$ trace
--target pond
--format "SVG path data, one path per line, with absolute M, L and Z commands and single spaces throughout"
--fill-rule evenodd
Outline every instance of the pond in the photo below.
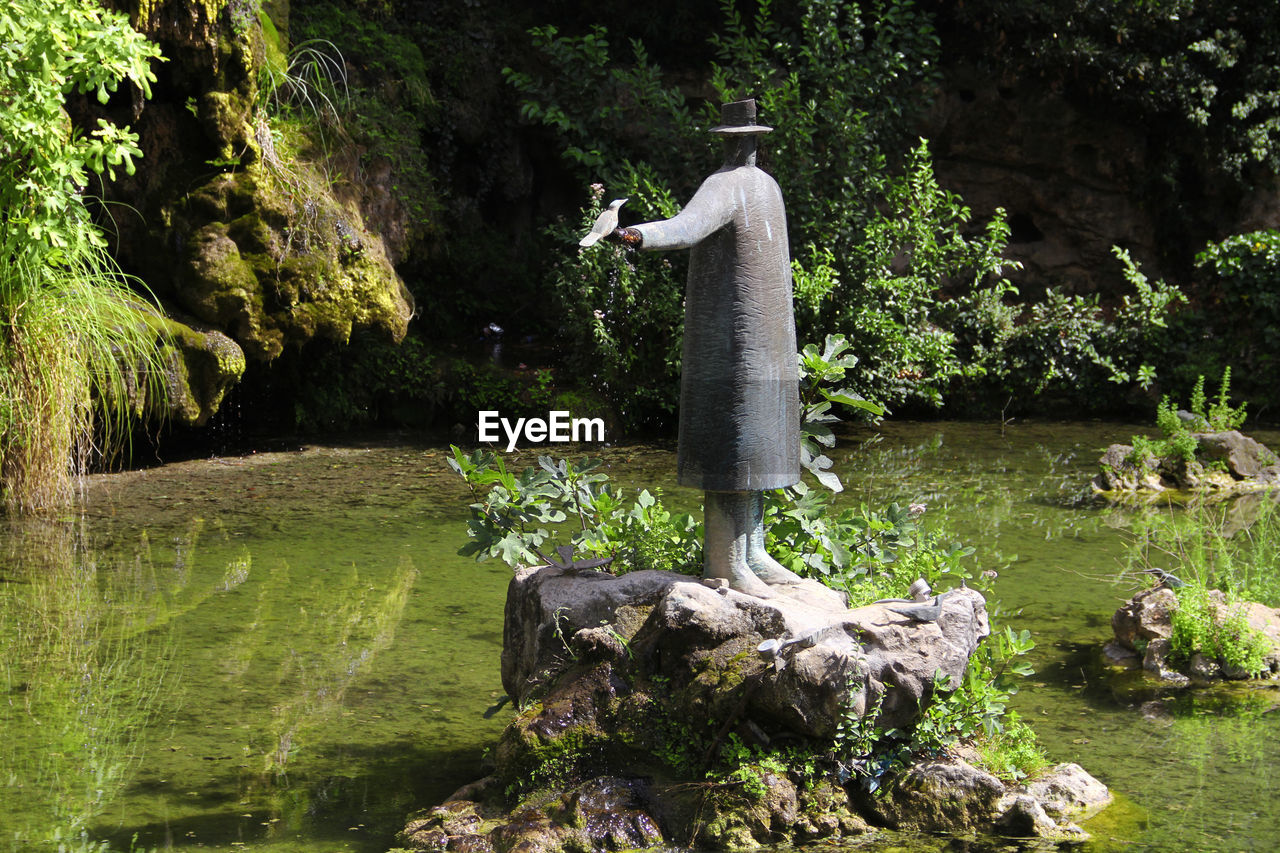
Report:
M 0 849 L 37 850 L 55 834 L 104 840 L 116 848 L 383 853 L 410 809 L 432 804 L 482 773 L 483 757 L 508 715 L 498 669 L 507 566 L 457 557 L 469 493 L 446 466 L 447 450 L 393 436 L 286 452 L 200 460 L 92 478 L 82 508 L 73 518 L 0 522 L 0 671 L 9 702 L 0 705 Z M 1280 830 L 1280 805 L 1270 796 L 1280 757 L 1280 719 L 1268 689 L 1227 708 L 1196 698 L 1143 704 L 1114 694 L 1094 673 L 1094 652 L 1108 636 L 1110 614 L 1134 587 L 1117 581 L 1130 512 L 1076 503 L 1104 446 L 1136 431 L 1126 424 L 1016 423 L 1002 431 L 999 424 L 888 423 L 878 432 L 852 430 L 836 457 L 849 501 L 926 503 L 926 517 L 977 548 L 981 567 L 997 569 L 999 606 L 1013 626 L 1034 631 L 1036 673 L 1014 702 L 1040 735 L 1053 759 L 1079 762 L 1121 795 L 1128 820 L 1119 830 L 1097 823 L 1091 850 L 1272 849 Z M 693 504 L 699 495 L 672 487 L 674 449 L 645 445 L 604 450 L 614 479 L 624 487 L 666 485 L 673 503 Z M 508 464 L 533 464 L 527 452 Z

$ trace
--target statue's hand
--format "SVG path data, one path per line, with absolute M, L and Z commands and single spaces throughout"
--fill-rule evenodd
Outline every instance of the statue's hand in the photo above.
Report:
M 625 248 L 636 249 L 642 245 L 643 239 L 641 232 L 637 229 L 633 227 L 623 227 L 615 229 L 604 237 L 605 239 L 622 244 Z

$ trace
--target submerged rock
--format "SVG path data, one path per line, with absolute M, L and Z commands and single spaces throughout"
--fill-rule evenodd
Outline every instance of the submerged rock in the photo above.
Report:
M 956 755 L 914 765 L 881 796 L 867 801 L 877 817 L 888 827 L 931 832 L 955 832 L 960 827 L 973 828 L 994 827 L 999 833 L 1019 837 L 1040 837 L 1055 840 L 1079 841 L 1089 837 L 1074 821 L 1090 818 L 1111 802 L 1111 795 L 1104 785 L 1075 764 L 1060 764 L 1035 780 L 1013 787 L 971 763 L 975 756 L 961 749 Z
M 502 682 L 520 711 L 499 739 L 494 776 L 458 792 L 452 802 L 413 816 L 398 841 L 418 850 L 562 851 L 631 849 L 662 844 L 741 848 L 861 835 L 878 827 L 961 833 L 998 831 L 1058 839 L 1084 837 L 1070 821 L 1106 789 L 1082 771 L 1058 768 L 1037 788 L 1009 785 L 955 755 L 912 766 L 874 795 L 863 781 L 871 770 L 830 760 L 838 735 L 872 712 L 880 728 L 911 726 L 931 703 L 936 684 L 963 677 L 970 656 L 990 630 L 982 594 L 962 587 L 919 602 L 887 601 L 849 610 L 827 588 L 806 583 L 770 600 L 745 595 L 717 583 L 654 570 L 615 576 L 601 572 L 547 567 L 518 570 L 509 588 L 504 631 Z M 844 772 L 812 771 L 800 785 L 780 765 L 758 757 L 792 746 Z M 750 756 L 727 777 L 706 774 L 729 744 Z

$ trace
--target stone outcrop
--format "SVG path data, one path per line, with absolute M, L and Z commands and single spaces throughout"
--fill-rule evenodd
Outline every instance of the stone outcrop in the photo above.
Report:
M 166 342 L 165 359 L 167 366 L 164 381 L 169 417 L 180 423 L 199 426 L 205 424 L 218 409 L 227 391 L 238 382 L 244 371 L 246 364 L 244 352 L 236 342 L 221 332 L 194 321 L 186 323 L 170 318 L 159 320 L 157 331 L 163 333 Z
M 833 758 L 838 735 L 871 713 L 878 727 L 911 727 L 931 702 L 936 684 L 962 679 L 972 653 L 990 630 L 982 594 L 963 587 L 917 601 L 890 600 L 848 610 L 833 591 L 809 581 L 769 600 L 744 595 L 721 584 L 666 572 L 644 571 L 616 576 L 602 572 L 544 567 L 518 570 L 508 591 L 501 679 L 519 711 L 493 751 L 496 772 L 437 807 L 412 816 L 399 841 L 419 850 L 541 851 L 621 849 L 669 844 L 737 848 L 859 835 L 880 827 L 949 832 L 1001 832 L 1056 839 L 1084 837 L 1070 820 L 1100 803 L 1099 784 L 1085 773 L 1056 768 L 1038 788 L 1008 785 L 956 754 L 914 766 L 871 795 L 865 772 Z M 758 756 L 782 748 L 805 748 L 829 768 L 798 784 L 780 764 L 746 761 L 720 782 L 707 774 L 729 744 Z
M 974 68 L 952 67 L 929 112 L 921 132 L 930 139 L 939 183 L 960 194 L 978 216 L 988 216 L 998 208 L 1007 210 L 1011 233 L 1005 256 L 1023 264 L 1023 270 L 1010 277 L 1028 292 L 1047 285 L 1065 285 L 1075 292 L 1115 292 L 1122 287 L 1121 268 L 1111 252 L 1114 245 L 1126 246 L 1145 265 L 1160 257 L 1157 221 L 1144 204 L 1147 143 L 1142 126 L 1080 111 L 1061 97 L 1032 86 L 1004 86 Z
M 1169 490 L 1184 491 L 1214 491 L 1226 493 L 1264 489 L 1280 484 L 1280 458 L 1263 444 L 1235 430 L 1205 433 L 1191 433 L 1196 443 L 1194 458 L 1189 460 L 1174 456 L 1155 459 L 1136 459 L 1131 445 L 1111 444 L 1099 460 L 1099 472 L 1091 484 L 1094 491 L 1113 496 L 1134 493 L 1158 494 Z
M 287 95 L 267 88 L 288 86 L 287 3 L 256 4 L 206 0 L 110 0 L 141 31 L 160 46 L 167 61 L 153 66 L 157 79 L 152 100 L 116 98 L 104 108 L 91 99 L 77 99 L 68 106 L 79 124 L 89 126 L 104 111 L 137 133 L 142 154 L 136 174 L 121 177 L 105 190 L 133 213 L 114 217 L 112 232 L 122 266 L 145 282 L 171 317 L 170 417 L 183 423 L 202 424 L 215 412 L 226 389 L 240 379 L 246 360 L 269 364 L 287 347 L 297 348 L 316 338 L 347 342 L 355 329 L 371 329 L 397 341 L 404 337 L 415 306 L 379 235 L 366 226 L 359 189 L 344 191 L 329 165 L 343 137 L 318 111 L 281 127 L 266 105 Z M 281 17 L 279 29 L 266 10 Z M 358 172 L 344 161 L 343 173 Z
M 666 678 L 689 710 L 724 718 L 730 711 L 729 703 L 746 702 L 739 715 L 805 736 L 830 738 L 846 703 L 860 714 L 882 696 L 880 721 L 889 728 L 914 721 L 929 698 L 937 671 L 952 679 L 962 678 L 970 655 L 989 631 L 984 599 L 976 590 L 961 589 L 944 596 L 937 619 L 919 622 L 880 603 L 848 611 L 820 584 L 805 598 L 761 599 L 666 572 L 644 571 L 621 575 L 545 568 L 519 570 L 508 595 L 502 670 L 504 686 L 515 702 L 523 702 L 570 658 L 614 655 L 622 637 L 641 674 Z M 764 640 L 806 637 L 772 659 L 755 651 Z M 742 686 L 731 692 L 721 689 L 726 680 Z
M 1138 593 L 1113 614 L 1112 623 L 1114 637 L 1104 648 L 1104 658 L 1110 665 L 1126 669 L 1141 669 L 1160 679 L 1168 686 L 1184 687 L 1252 677 L 1258 674 L 1234 669 L 1222 658 L 1197 653 L 1182 661 L 1171 660 L 1172 615 L 1178 609 L 1178 599 L 1174 589 L 1164 584 Z M 1263 677 L 1280 677 L 1280 611 L 1255 602 L 1242 601 L 1230 602 L 1221 590 L 1209 590 L 1207 594 L 1214 621 L 1221 626 L 1243 617 L 1242 626 L 1261 635 L 1271 648 L 1263 657 Z

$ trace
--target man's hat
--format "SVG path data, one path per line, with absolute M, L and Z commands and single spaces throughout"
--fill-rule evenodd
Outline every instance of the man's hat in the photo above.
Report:
M 715 127 L 710 128 L 710 132 L 721 134 L 759 134 L 771 132 L 774 128 L 756 123 L 756 101 L 750 98 L 744 100 L 723 104 L 721 110 L 721 124 Z

